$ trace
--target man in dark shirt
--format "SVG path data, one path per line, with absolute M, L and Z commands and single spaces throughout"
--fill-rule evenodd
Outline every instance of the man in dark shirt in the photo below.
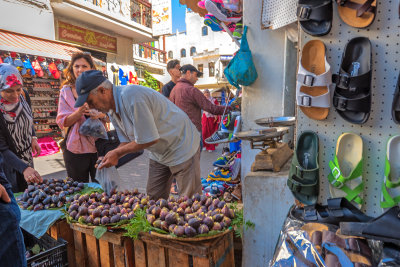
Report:
M 173 59 L 175 60 L 170 60 L 167 64 L 167 71 L 170 75 L 171 77 L 171 81 L 166 84 L 162 87 L 162 94 L 168 98 L 169 98 L 171 92 L 174 87 L 181 76 L 180 68 L 181 68 L 179 60 Z

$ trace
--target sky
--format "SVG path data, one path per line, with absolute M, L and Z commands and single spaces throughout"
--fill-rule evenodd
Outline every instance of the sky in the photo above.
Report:
M 171 0 L 172 4 L 172 32 L 175 33 L 177 29 L 181 32 L 186 30 L 185 18 L 185 14 L 186 6 L 179 3 L 179 0 Z

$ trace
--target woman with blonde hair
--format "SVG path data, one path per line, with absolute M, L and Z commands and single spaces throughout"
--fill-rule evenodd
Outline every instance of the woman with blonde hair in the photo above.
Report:
M 77 108 L 74 107 L 76 100 L 78 96 L 75 87 L 75 80 L 84 72 L 95 68 L 94 62 L 90 53 L 82 52 L 72 54 L 70 65 L 64 71 L 66 79 L 63 84 L 60 92 L 58 110 L 58 114 L 56 120 L 60 128 L 64 129 L 65 137 L 65 145 L 63 148 L 63 155 L 68 177 L 80 182 L 89 182 L 89 175 L 93 181 L 96 171 L 95 166 L 97 159 L 97 152 L 95 144 L 96 138 L 89 136 L 80 135 L 79 130 L 80 126 L 85 122 L 86 118 L 99 119 L 104 122 L 108 121 L 108 115 L 94 110 L 90 110 L 87 104 Z

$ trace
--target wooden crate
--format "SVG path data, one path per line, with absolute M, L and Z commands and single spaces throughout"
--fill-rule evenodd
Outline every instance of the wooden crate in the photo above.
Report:
M 69 267 L 78 267 L 75 263 L 75 255 L 74 236 L 73 231 L 70 227 L 68 223 L 67 224 L 66 219 L 63 219 L 56 222 L 48 229 L 47 234 L 49 234 L 52 238 L 56 239 L 61 238 L 68 242 L 67 247 L 68 261 Z
M 197 241 L 184 241 L 177 239 L 166 238 L 159 235 L 154 235 L 145 233 L 140 236 L 139 240 L 134 240 L 134 252 L 136 267 L 187 267 L 191 266 L 196 267 L 231 267 L 235 266 L 234 257 L 233 234 L 232 230 L 227 232 L 215 238 Z
M 96 239 L 93 233 L 94 227 L 90 227 L 78 224 L 71 224 L 70 226 L 73 230 L 75 246 L 75 262 L 77 267 L 101 267 L 105 266 L 110 267 L 120 267 L 124 266 L 131 267 L 135 266 L 134 260 L 133 243 L 132 239 L 123 236 L 123 232 L 106 232 L 100 239 Z

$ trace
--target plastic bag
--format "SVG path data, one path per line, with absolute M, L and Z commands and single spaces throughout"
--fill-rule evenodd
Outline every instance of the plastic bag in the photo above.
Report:
M 97 169 L 95 178 L 99 183 L 102 187 L 102 188 L 109 196 L 113 194 L 115 192 L 119 191 L 121 192 L 126 190 L 130 191 L 134 190 L 132 181 L 131 181 L 128 176 L 125 180 L 120 177 L 118 172 L 115 166 L 111 166 L 113 167 L 107 168 Z
M 88 118 L 81 126 L 79 130 L 79 133 L 86 136 L 91 136 L 108 140 L 108 137 L 106 129 L 103 124 L 99 119 L 94 119 Z

